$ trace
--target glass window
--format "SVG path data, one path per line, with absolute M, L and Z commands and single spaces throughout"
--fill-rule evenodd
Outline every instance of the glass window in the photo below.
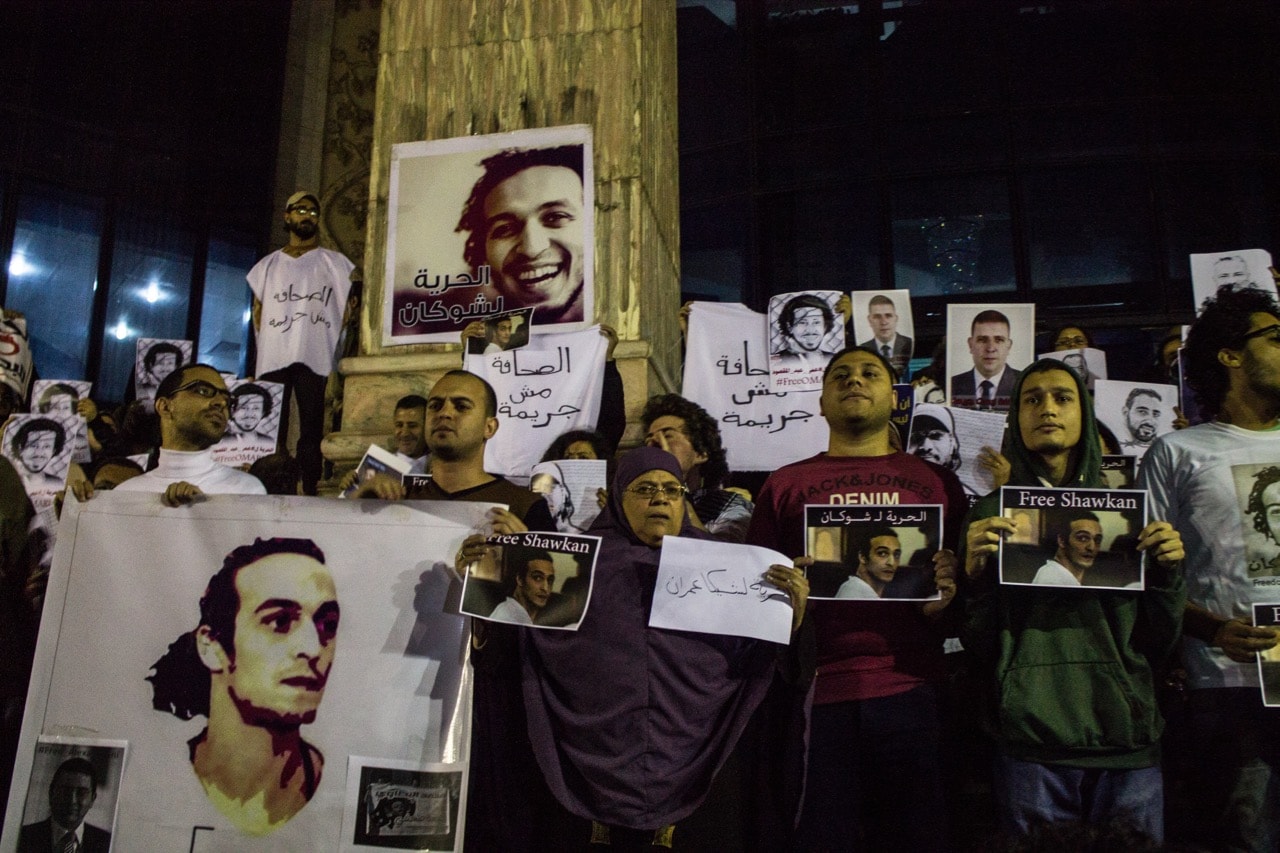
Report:
M 762 265 L 767 295 L 799 290 L 826 289 L 846 291 L 881 287 L 878 215 L 878 194 L 873 183 L 842 187 L 813 189 L 761 198 L 760 205 Z
M 246 236 L 230 238 L 212 238 L 209 243 L 198 346 L 198 360 L 239 376 L 246 376 L 245 359 L 250 323 L 250 295 L 245 276 L 257 260 L 256 242 Z
M 13 249 L 8 261 L 8 283 L 6 306 L 26 314 L 35 368 L 41 377 L 52 379 L 85 379 L 87 354 L 97 273 L 103 214 L 101 201 L 83 195 L 31 184 L 19 194 Z
M 760 45 L 761 64 L 754 78 L 760 81 L 760 112 L 766 131 L 789 131 L 806 126 L 839 124 L 866 119 L 869 96 L 873 90 L 869 73 L 871 53 L 863 47 L 863 26 L 858 25 L 859 16 L 852 8 L 826 8 L 814 13 L 772 18 L 766 23 Z
M 121 214 L 117 225 L 102 358 L 97 389 L 105 399 L 121 400 L 128 384 L 135 358 L 137 339 L 142 338 L 183 339 L 187 337 L 190 284 L 193 266 L 194 235 L 190 230 L 174 225 L 170 217 L 130 210 Z
M 684 298 L 734 302 L 742 301 L 746 277 L 750 213 L 751 204 L 744 198 L 737 198 L 711 207 L 686 209 L 681 212 L 681 289 Z
M 892 188 L 894 287 L 911 291 L 913 296 L 952 296 L 960 294 L 1014 290 L 1015 283 L 1008 185 L 1004 177 L 933 178 L 898 182 Z

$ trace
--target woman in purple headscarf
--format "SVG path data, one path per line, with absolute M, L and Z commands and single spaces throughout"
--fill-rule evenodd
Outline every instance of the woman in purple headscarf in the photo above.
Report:
M 675 456 L 654 447 L 631 450 L 619 463 L 606 506 L 589 532 L 602 538 L 589 608 L 577 632 L 529 631 L 524 638 L 524 687 L 530 734 L 539 766 L 558 801 L 573 814 L 593 820 L 592 840 L 607 836 L 614 851 L 674 843 L 674 849 L 736 850 L 758 842 L 755 829 L 747 829 L 762 810 L 753 793 L 777 779 L 762 779 L 760 755 L 803 749 L 798 740 L 761 722 L 774 700 L 763 702 L 776 681 L 790 682 L 780 692 L 790 697 L 807 693 L 808 680 L 793 661 L 795 649 L 757 640 L 647 627 L 663 536 L 711 537 L 689 523 L 680 468 Z M 790 595 L 794 610 L 793 630 L 801 624 L 809 585 L 800 569 L 774 565 L 764 577 Z M 585 846 L 586 839 L 554 839 L 556 850 Z M 775 790 L 767 795 L 776 800 L 787 799 Z

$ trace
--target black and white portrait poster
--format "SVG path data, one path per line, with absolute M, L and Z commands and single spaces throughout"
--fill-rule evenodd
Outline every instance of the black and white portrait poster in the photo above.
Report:
M 78 416 L 80 401 L 89 399 L 92 383 L 79 380 L 49 380 L 41 379 L 34 382 L 32 390 L 32 413 L 61 417 Z M 72 461 L 80 463 L 87 463 L 91 461 L 91 453 L 88 441 L 87 424 L 82 416 L 77 426 Z
M 874 350 L 888 359 L 898 373 L 898 377 L 905 380 L 907 367 L 914 352 L 914 329 L 909 290 L 891 290 L 887 291 L 856 291 L 850 294 L 852 310 L 851 323 L 856 346 Z
M 916 408 L 909 440 L 906 447 L 907 452 L 946 468 L 956 474 L 970 499 L 990 493 L 995 487 L 993 470 L 980 464 L 981 453 L 985 447 L 1000 451 L 1007 417 L 1001 413 L 969 410 L 932 404 L 919 404 Z
M 177 369 L 192 362 L 193 345 L 191 341 L 182 340 L 141 338 L 137 342 L 134 368 L 136 400 L 153 401 L 157 388 L 164 378 Z
M 230 415 L 225 436 L 212 448 L 214 461 L 234 467 L 250 464 L 276 451 L 284 387 L 281 383 L 240 379 L 228 383 L 230 394 Z
M 528 343 L 532 329 L 532 320 L 535 309 L 526 308 L 493 315 L 484 319 L 484 338 L 472 337 L 467 339 L 467 352 L 472 354 L 487 355 L 516 349 Z
M 1232 465 L 1232 477 L 1239 507 L 1246 573 L 1254 588 L 1254 600 L 1273 598 L 1280 599 L 1280 466 L 1273 463 Z
M 42 514 L 51 513 L 55 494 L 64 488 L 74 449 L 76 432 L 85 422 L 77 415 L 60 416 L 37 414 L 19 414 L 9 419 L 2 438 L 4 456 L 9 459 L 20 476 L 35 509 Z
M 10 846 L 23 805 L 37 736 L 75 729 L 130 743 L 129 766 L 120 789 L 115 849 L 236 851 L 335 850 L 341 838 L 348 755 L 414 762 L 466 762 L 470 700 L 463 669 L 468 637 L 465 620 L 445 609 L 461 595 L 454 558 L 467 535 L 490 532 L 483 517 L 493 504 L 322 501 L 296 497 L 216 496 L 180 509 L 165 508 L 154 494 L 105 492 L 82 505 L 69 498 L 63 514 L 40 632 L 5 834 Z
M 458 341 L 461 330 L 471 322 L 516 309 L 536 308 L 539 331 L 560 332 L 581 329 L 594 318 L 594 185 L 591 129 L 586 124 L 392 145 L 391 156 L 382 345 Z
M 353 755 L 348 763 L 346 807 L 341 850 L 345 853 L 364 851 L 399 850 L 456 851 L 462 848 L 458 824 L 466 783 L 465 766 L 456 764 L 426 763 L 387 760 Z
M 1276 296 L 1276 286 L 1269 272 L 1272 262 L 1270 253 L 1263 249 L 1245 249 L 1208 253 L 1190 254 L 1189 258 L 1195 311 L 1199 314 L 1205 299 L 1212 297 L 1222 285 L 1231 285 L 1233 289 L 1254 288 L 1264 290 Z
M 1115 380 L 1098 380 L 1095 384 L 1095 409 L 1097 417 L 1113 433 L 1120 445 L 1118 449 L 1120 453 L 1141 458 L 1156 438 L 1172 431 L 1175 415 L 1174 409 L 1178 402 L 1177 388 L 1172 385 L 1153 383 L 1138 383 Z
M 1280 644 L 1258 653 L 1258 664 L 1263 703 L 1267 707 L 1280 707 Z M 1280 632 L 1280 597 L 1269 603 L 1254 603 L 1253 608 L 1253 623 L 1255 627 L 1267 627 Z
M 599 537 L 532 532 L 492 536 L 483 543 L 470 545 L 464 552 L 466 571 L 461 610 L 466 614 L 494 621 L 531 627 L 576 630 L 587 609 L 600 541 Z
M 769 361 L 771 386 L 774 390 L 795 391 L 820 390 L 823 372 L 831 357 L 845 347 L 843 317 L 835 308 L 842 295 L 835 291 L 806 291 L 772 296 L 769 301 Z
M 1133 489 L 1136 479 L 1136 457 L 1122 454 L 1116 455 L 1102 455 L 1101 463 L 1102 475 L 1107 488 L 1112 489 Z
M 1084 587 L 1143 590 L 1145 575 L 1142 555 L 1136 550 L 1139 534 L 1147 525 L 1147 495 L 1146 491 L 1094 489 L 1061 489 L 1038 487 L 1006 486 L 1001 489 L 1001 514 L 1014 519 L 1019 533 L 1000 543 L 1000 583 L 1070 588 Z
M 60 850 L 59 844 L 66 832 L 71 831 L 79 838 L 76 853 L 107 853 L 111 848 L 122 778 L 128 750 L 128 742 L 72 736 L 47 736 L 37 740 L 27 784 L 27 796 L 22 808 L 18 851 Z
M 465 355 L 464 368 L 487 380 L 496 392 L 499 429 L 485 445 L 485 471 L 525 479 L 555 439 L 565 432 L 578 429 L 594 429 L 599 416 L 608 340 L 597 325 L 578 332 L 538 335 L 522 348 L 489 355 Z
M 1030 364 L 1034 356 L 1035 304 L 952 304 L 947 306 L 947 398 L 954 407 L 1007 412 L 1020 371 Z
M 560 532 L 569 533 L 585 533 L 601 510 L 599 496 L 607 484 L 607 461 L 595 459 L 565 459 L 538 463 L 533 467 L 528 488 L 544 497 Z
M 806 573 L 810 582 L 810 598 L 877 601 L 934 599 L 940 596 L 935 584 L 933 558 L 941 547 L 942 510 L 940 505 L 806 505 L 806 554 L 815 560 Z
M 766 321 L 764 315 L 739 304 L 696 302 L 691 306 L 682 389 L 684 396 L 700 405 L 717 420 L 731 471 L 771 471 L 826 449 L 828 438 L 827 424 L 819 412 L 820 394 L 771 390 L 769 382 L 769 351 L 766 345 Z
M 27 331 L 27 322 L 25 318 L 0 319 L 0 383 L 9 387 L 20 401 L 26 399 L 32 376 L 32 356 Z
M 1102 350 L 1093 348 L 1083 348 L 1079 349 L 1055 351 L 1041 354 L 1038 358 L 1048 358 L 1057 359 L 1076 372 L 1084 382 L 1086 387 L 1090 391 L 1094 390 L 1096 379 L 1107 379 L 1106 353 Z

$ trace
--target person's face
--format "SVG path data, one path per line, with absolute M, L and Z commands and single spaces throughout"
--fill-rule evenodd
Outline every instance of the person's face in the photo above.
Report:
M 599 459 L 591 442 L 583 440 L 579 440 L 569 444 L 565 451 L 564 459 Z
M 530 490 L 544 497 L 553 517 L 558 516 L 564 504 L 564 498 L 568 490 L 553 476 L 547 473 L 535 474 L 530 483 Z
M 1250 282 L 1250 276 L 1248 268 L 1243 259 L 1238 257 L 1230 257 L 1215 262 L 1213 272 L 1213 283 L 1215 288 L 1228 284 L 1236 288 L 1247 286 Z
M 1099 522 L 1089 519 L 1082 519 L 1071 522 L 1069 535 L 1065 541 L 1059 536 L 1059 546 L 1064 557 L 1071 566 L 1078 571 L 1085 571 L 1094 564 L 1102 542 L 1102 529 Z
M 830 425 L 848 425 L 881 428 L 888 424 L 893 405 L 892 378 L 876 355 L 862 351 L 854 351 L 841 356 L 830 368 L 824 380 L 820 401 L 820 412 Z
M 42 472 L 55 455 L 56 441 L 56 434 L 50 430 L 37 430 L 28 434 L 20 452 L 20 459 L 27 471 L 33 474 Z
M 968 340 L 968 345 L 975 368 L 981 376 L 989 378 L 999 373 L 1005 366 L 1012 344 L 1007 324 L 998 322 L 978 323 L 973 326 L 972 335 Z
M 1270 404 L 1280 403 L 1280 342 L 1268 334 L 1246 340 L 1239 351 L 1240 365 L 1245 378 L 1246 393 L 1251 397 L 1266 401 Z M 1250 316 L 1250 332 L 1280 325 L 1280 319 L 1266 312 L 1256 312 Z
M 895 334 L 898 321 L 898 316 L 893 305 L 880 303 L 870 306 L 868 321 L 876 339 L 883 342 L 888 342 Z
M 546 560 L 537 559 L 528 561 L 528 571 L 523 579 L 517 578 L 514 597 L 528 610 L 532 613 L 545 607 L 554 587 L 555 576 L 553 563 Z
M 859 554 L 858 576 L 871 585 L 879 595 L 896 574 L 901 558 L 901 548 L 899 538 L 887 535 L 871 538 L 868 555 Z
M 485 415 L 485 393 L 480 379 L 468 376 L 445 376 L 438 381 L 428 396 L 427 417 L 427 446 L 432 454 L 446 461 L 455 461 L 476 456 L 482 452 L 484 444 L 497 430 L 497 419 Z
M 800 350 L 811 352 L 818 349 L 826 332 L 823 313 L 820 309 L 813 307 L 801 307 L 793 312 L 793 319 L 788 335 L 796 344 Z
M 326 566 L 309 557 L 295 554 L 274 554 L 248 565 L 238 571 L 234 582 L 241 601 L 235 618 L 234 653 L 227 672 L 227 687 L 244 720 L 249 724 L 266 725 L 277 723 L 296 725 L 312 722 L 322 698 L 333 661 L 340 615 L 333 578 Z
M 232 418 L 238 429 L 248 432 L 254 430 L 262 418 L 264 407 L 264 401 L 260 395 L 249 393 L 238 398 Z
M 108 491 L 112 490 L 121 483 L 141 474 L 137 471 L 127 466 L 110 464 L 101 467 L 94 475 L 93 484 L 95 491 Z
M 1024 443 L 1030 451 L 1046 455 L 1053 455 L 1074 448 L 1080 439 L 1082 419 L 1079 396 L 1075 379 L 1066 370 L 1050 370 L 1033 374 L 1023 382 L 1019 404 L 1019 426 Z
M 72 396 L 65 394 L 57 394 L 46 400 L 40 408 L 41 413 L 49 414 L 59 417 L 64 417 L 72 415 L 76 413 L 76 402 Z
M 1270 537 L 1274 543 L 1280 544 L 1280 481 L 1266 487 L 1262 492 L 1261 499 Z
M 186 444 L 203 449 L 216 443 L 225 435 L 228 418 L 229 397 L 224 380 L 217 371 L 209 368 L 200 367 L 187 370 L 183 376 L 180 386 L 193 386 L 176 393 L 165 401 L 157 401 L 157 411 L 163 419 L 169 419 L 180 440 Z M 204 396 L 210 392 L 214 396 Z
M 1126 424 L 1129 431 L 1136 440 L 1143 443 L 1149 443 L 1156 437 L 1158 422 L 1162 414 L 1162 402 L 1157 398 L 1146 395 L 1140 395 L 1135 397 L 1130 405 L 1125 410 Z
M 412 458 L 421 457 L 426 451 L 426 443 L 425 432 L 426 408 L 398 408 L 394 410 L 393 437 L 398 452 Z
M 644 441 L 649 446 L 665 449 L 676 457 L 686 479 L 695 467 L 706 461 L 708 457 L 695 449 L 688 433 L 684 419 L 676 416 L 665 415 L 654 420 L 650 425 Z
M 663 536 L 679 534 L 684 515 L 684 502 L 679 493 L 681 482 L 666 470 L 654 469 L 638 476 L 627 486 L 622 495 L 622 505 L 628 524 L 641 542 L 651 547 L 660 547 Z M 634 488 L 647 486 L 661 486 L 667 490 L 648 498 L 636 494 Z
M 286 211 L 284 219 L 285 228 L 289 232 L 305 240 L 315 236 L 318 229 L 318 206 L 312 199 L 304 198 Z
M 940 426 L 934 426 L 925 429 L 911 432 L 910 452 L 923 459 L 950 469 L 956 448 L 955 438 L 951 432 Z
M 510 319 L 505 319 L 498 322 L 495 329 L 495 343 L 501 346 L 505 347 L 511 339 L 512 324 Z
M 1065 327 L 1059 332 L 1054 344 L 1054 351 L 1060 351 L 1085 348 L 1089 346 L 1089 342 L 1083 330 L 1077 327 Z
M 577 295 L 583 283 L 583 182 L 573 170 L 558 166 L 534 166 L 509 177 L 490 192 L 484 204 L 486 258 L 492 270 L 495 287 L 517 306 L 535 306 L 557 309 L 567 306 Z
M 57 773 L 50 787 L 49 799 L 51 817 L 61 827 L 73 830 L 80 825 L 91 808 L 96 798 L 96 793 L 92 779 L 87 773 L 70 770 L 64 770 Z
M 153 360 L 150 374 L 155 384 L 159 384 L 171 373 L 177 368 L 177 355 L 167 352 L 157 353 Z
M 408 804 L 402 800 L 398 799 L 390 801 L 389 810 L 394 817 L 402 817 L 408 814 Z

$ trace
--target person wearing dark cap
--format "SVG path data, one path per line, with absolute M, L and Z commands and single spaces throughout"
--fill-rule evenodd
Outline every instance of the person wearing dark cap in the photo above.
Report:
M 354 264 L 342 254 L 319 246 L 319 199 L 313 192 L 298 191 L 288 198 L 283 221 L 289 236 L 288 245 L 260 260 L 246 276 L 253 294 L 253 317 L 257 343 L 256 379 L 285 384 L 278 435 L 282 444 L 288 435 L 289 394 L 296 400 L 300 422 L 297 449 L 305 493 L 315 495 L 322 465 L 320 443 L 323 436 L 324 393 L 327 376 L 335 369 L 335 353 L 346 310 Z

